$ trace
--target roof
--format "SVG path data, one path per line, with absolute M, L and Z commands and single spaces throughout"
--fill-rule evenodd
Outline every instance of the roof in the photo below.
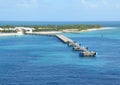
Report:
M 25 27 L 15 27 L 15 29 L 20 29 L 29 30 L 33 30 L 35 28 Z

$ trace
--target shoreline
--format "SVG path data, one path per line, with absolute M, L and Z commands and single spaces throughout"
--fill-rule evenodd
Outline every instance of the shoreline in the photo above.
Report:
M 100 30 L 113 29 L 115 28 L 109 27 L 103 27 L 101 28 L 97 28 L 89 29 L 78 31 L 64 31 L 66 32 L 60 31 L 45 31 L 37 32 L 33 32 L 33 34 L 36 33 L 34 34 L 47 35 L 52 35 L 64 33 L 79 33 L 88 32 Z M 25 34 L 13 33 L 0 33 L 0 37 L 3 36 L 16 36 L 23 35 Z M 28 32 L 28 34 L 29 34 L 29 33 Z M 31 32 L 31 34 L 32 34 L 32 33 Z
M 88 32 L 100 30 L 105 30 L 106 28 L 107 27 L 104 27 L 100 28 L 96 28 L 90 29 L 82 30 L 79 32 Z
M 7 36 L 17 36 L 22 35 L 24 34 L 12 33 L 0 33 L 0 37 L 4 36 L 2 37 Z
M 16 36 L 18 34 L 16 33 L 0 33 L 0 37 L 3 36 Z
M 83 30 L 76 32 L 77 33 L 81 33 L 94 31 L 105 30 L 112 29 L 116 29 L 112 27 L 103 27 L 101 28 L 96 28 Z M 74 31 L 73 33 L 75 33 Z

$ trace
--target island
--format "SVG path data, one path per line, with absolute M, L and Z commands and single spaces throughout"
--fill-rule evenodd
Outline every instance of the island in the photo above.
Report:
M 70 24 L 71 25 L 39 25 L 25 26 L 20 25 L 22 26 L 11 26 L 13 25 L 0 26 L 0 32 L 3 33 L 15 33 L 19 30 L 17 29 L 22 29 L 26 31 L 27 32 L 54 32 L 52 31 L 57 32 L 79 32 L 91 30 L 95 30 L 96 28 L 96 30 L 102 28 L 102 26 L 100 25 L 89 25 L 75 24 L 76 25 L 72 24 L 74 25 Z

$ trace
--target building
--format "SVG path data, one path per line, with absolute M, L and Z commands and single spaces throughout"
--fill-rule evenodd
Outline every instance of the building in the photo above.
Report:
M 32 33 L 33 29 L 34 28 L 24 28 L 26 34 L 27 33 Z
M 31 33 L 32 33 L 32 32 L 34 28 L 24 27 L 15 27 L 15 31 L 16 30 L 18 34 Z
M 1 32 L 5 29 L 2 28 L 0 28 L 0 32 Z

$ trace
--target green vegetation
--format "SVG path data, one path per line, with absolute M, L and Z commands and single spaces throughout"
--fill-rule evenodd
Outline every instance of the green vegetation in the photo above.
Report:
M 7 33 L 15 33 L 17 31 L 14 30 L 15 26 L 7 25 L 5 26 L 0 26 L 0 32 Z
M 53 25 L 39 26 L 31 26 L 31 27 L 36 29 L 33 31 L 62 31 L 67 29 L 71 30 L 69 29 L 77 29 L 79 31 L 88 29 L 97 28 L 101 28 L 103 26 L 99 25 L 81 25 L 77 24 L 79 25 Z
M 0 30 L 1 33 L 16 33 L 16 31 L 14 30 Z
M 3 26 L 0 26 L 0 28 L 15 28 L 15 26 L 7 25 Z
M 102 26 L 101 25 L 81 25 L 81 24 L 77 24 L 77 25 L 35 25 L 35 26 L 21 26 L 21 27 L 30 27 L 30 28 L 34 28 L 34 30 L 32 31 L 39 32 L 39 31 L 63 31 L 63 30 L 74 30 L 74 29 L 78 31 L 81 31 L 81 30 L 86 30 L 86 29 L 101 28 Z M 7 25 L 7 26 L 0 26 L 0 28 L 5 29 L 0 32 L 15 32 L 14 30 L 11 30 L 15 28 L 15 26 Z M 12 29 L 11 29 L 12 28 Z

